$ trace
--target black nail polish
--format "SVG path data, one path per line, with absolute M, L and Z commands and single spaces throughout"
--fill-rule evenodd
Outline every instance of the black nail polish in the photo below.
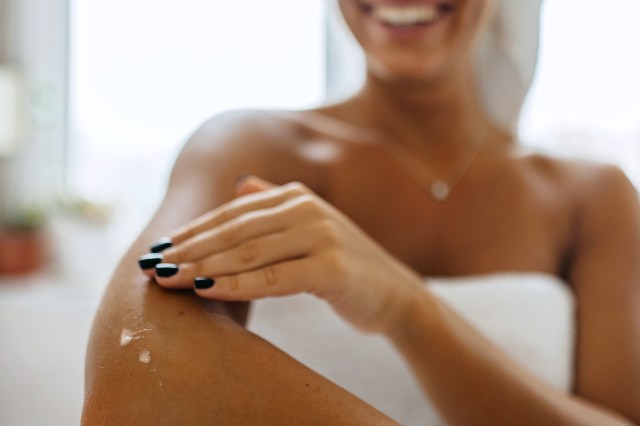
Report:
M 197 289 L 207 289 L 213 287 L 215 283 L 215 280 L 210 278 L 202 277 L 196 277 L 194 281 L 194 287 Z
M 150 247 L 150 251 L 154 253 L 158 253 L 172 246 L 172 241 L 170 238 L 166 237 L 162 238 L 152 245 Z
M 162 263 L 163 255 L 158 253 L 152 253 L 141 256 L 138 260 L 138 263 L 141 269 L 145 270 L 154 268 L 157 264 Z
M 157 265 L 156 265 L 155 269 L 157 277 L 161 277 L 165 278 L 173 276 L 178 273 L 179 269 L 177 265 L 173 264 L 165 263 L 161 263 Z

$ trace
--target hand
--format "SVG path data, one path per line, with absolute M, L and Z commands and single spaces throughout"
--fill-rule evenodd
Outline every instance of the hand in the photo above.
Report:
M 304 292 L 310 293 L 329 302 L 336 312 L 353 325 L 363 331 L 385 333 L 397 325 L 404 312 L 405 303 L 423 288 L 419 277 L 388 253 L 345 216 L 302 184 L 294 183 L 276 186 L 255 177 L 248 177 L 237 188 L 238 198 L 189 223 L 169 236 L 172 246 L 162 252 L 162 264 L 156 265 L 155 278 L 158 284 L 167 288 L 192 288 L 196 280 L 195 291 L 200 297 L 226 301 L 246 301 L 266 297 L 291 295 Z

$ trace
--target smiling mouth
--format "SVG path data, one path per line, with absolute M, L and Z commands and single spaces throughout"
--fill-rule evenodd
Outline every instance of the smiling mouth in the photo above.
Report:
M 378 4 L 374 4 L 365 2 L 359 2 L 360 8 L 363 12 L 382 24 L 388 26 L 398 28 L 407 28 L 424 26 L 433 24 L 452 12 L 455 7 L 452 3 L 444 2 L 439 3 L 421 4 L 417 3 L 404 5 Z

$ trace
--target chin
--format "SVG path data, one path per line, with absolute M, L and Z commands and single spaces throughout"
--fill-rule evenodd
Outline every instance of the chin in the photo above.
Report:
M 346 22 L 357 40 L 365 52 L 371 72 L 385 79 L 411 79 L 428 80 L 440 77 L 451 70 L 455 65 L 464 62 L 465 57 L 470 57 L 470 47 L 482 26 L 485 14 L 492 0 L 339 0 L 341 9 Z
M 377 78 L 386 81 L 394 83 L 406 82 L 409 83 L 423 83 L 438 80 L 450 73 L 453 67 L 452 58 L 440 53 L 435 53 L 418 55 L 414 54 L 404 55 L 398 53 L 394 54 L 382 54 L 378 55 L 372 54 L 367 54 L 367 63 L 369 72 Z

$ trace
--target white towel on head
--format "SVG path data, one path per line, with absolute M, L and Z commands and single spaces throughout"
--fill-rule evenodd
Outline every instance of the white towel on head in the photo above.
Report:
M 388 340 L 378 335 L 363 335 L 339 318 L 328 304 L 307 294 L 283 298 L 274 298 L 253 302 L 250 329 L 279 347 L 292 356 L 404 425 L 442 426 L 446 423 L 441 419 L 436 407 L 424 394 L 415 375 L 406 362 Z M 432 279 L 427 280 L 432 292 L 515 362 L 539 380 L 564 392 L 570 392 L 573 385 L 575 322 L 575 301 L 570 286 L 559 278 L 543 273 L 528 273 L 506 272 L 486 275 Z
M 496 124 L 515 134 L 521 109 L 534 77 L 538 56 L 541 0 L 498 0 L 499 2 L 495 18 L 484 39 L 478 44 L 477 67 L 477 74 L 480 92 L 488 114 Z

